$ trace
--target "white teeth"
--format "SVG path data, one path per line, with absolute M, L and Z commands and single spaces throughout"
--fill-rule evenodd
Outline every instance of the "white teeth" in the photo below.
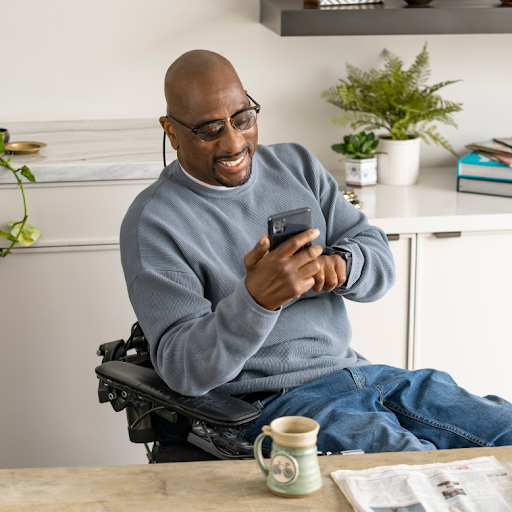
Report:
M 241 163 L 244 158 L 245 155 L 242 155 L 238 160 L 234 161 L 221 161 L 220 163 L 227 166 L 232 167 L 236 166 Z

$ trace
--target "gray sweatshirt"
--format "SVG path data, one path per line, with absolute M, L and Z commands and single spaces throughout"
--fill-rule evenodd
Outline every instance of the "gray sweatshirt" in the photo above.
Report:
M 300 385 L 349 366 L 370 364 L 350 347 L 351 329 L 343 299 L 361 302 L 376 301 L 394 284 L 394 263 L 385 234 L 378 228 L 369 225 L 365 215 L 347 202 L 339 192 L 337 183 L 312 154 L 298 144 L 279 144 L 271 146 L 259 145 L 254 155 L 250 179 L 244 185 L 229 189 L 213 189 L 192 181 L 176 160 L 164 169 L 159 179 L 139 195 L 128 210 L 121 229 L 121 257 L 131 303 L 142 328 L 150 344 L 152 361 L 158 373 L 171 389 L 188 396 L 201 395 L 213 388 L 232 395 Z M 270 215 L 309 206 L 312 213 L 312 227 L 320 229 L 321 235 L 313 242 L 325 247 L 352 253 L 352 267 L 346 285 L 327 293 L 310 291 L 286 304 L 277 311 L 268 311 L 256 303 L 247 291 L 243 258 L 267 231 L 267 219 Z

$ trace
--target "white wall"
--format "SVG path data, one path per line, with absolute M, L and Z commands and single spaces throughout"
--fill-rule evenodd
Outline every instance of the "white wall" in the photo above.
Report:
M 336 168 L 338 157 L 330 148 L 345 132 L 327 122 L 338 110 L 320 98 L 320 93 L 345 75 L 345 62 L 364 68 L 379 65 L 379 53 L 385 47 L 400 55 L 408 66 L 428 40 L 432 69 L 431 83 L 452 79 L 464 80 L 441 91 L 445 98 L 464 103 L 464 111 L 455 116 L 460 128 L 442 127 L 441 132 L 461 153 L 466 143 L 495 136 L 510 136 L 512 102 L 508 94 L 512 80 L 512 69 L 508 64 L 512 35 L 356 36 L 282 38 L 259 24 L 259 0 L 150 0 L 143 2 L 132 0 L 90 0 L 83 2 L 64 0 L 0 0 L 3 64 L 0 84 L 0 124 L 8 127 L 9 121 L 159 117 L 164 112 L 163 77 L 169 64 L 186 50 L 203 48 L 219 52 L 232 61 L 248 91 L 263 105 L 260 120 L 260 142 L 298 141 L 311 149 L 329 169 Z M 440 147 L 423 146 L 422 166 L 452 165 L 456 159 Z

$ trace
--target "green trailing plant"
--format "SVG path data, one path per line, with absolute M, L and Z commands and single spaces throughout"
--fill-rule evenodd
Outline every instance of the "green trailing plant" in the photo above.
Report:
M 385 153 L 375 151 L 379 144 L 379 140 L 375 136 L 373 132 L 367 133 L 363 131 L 357 134 L 352 134 L 344 136 L 344 143 L 336 144 L 331 146 L 334 151 L 347 156 L 339 160 L 341 161 L 349 159 L 365 159 L 372 158 L 376 155 Z
M 28 246 L 35 242 L 39 237 L 41 233 L 38 229 L 31 225 L 27 224 L 28 215 L 27 210 L 27 204 L 23 184 L 20 175 L 32 182 L 36 182 L 35 178 L 30 170 L 27 166 L 23 166 L 19 169 L 15 169 L 10 165 L 11 157 L 6 160 L 0 157 L 0 165 L 13 173 L 18 183 L 22 194 L 24 207 L 24 215 L 23 219 L 17 222 L 10 222 L 6 223 L 11 227 L 10 233 L 0 230 L 0 236 L 12 242 L 8 248 L 0 253 L 1 258 L 7 256 L 16 243 L 24 246 Z M 3 137 L 0 134 L 0 155 L 5 154 L 4 143 Z
M 446 81 L 431 86 L 425 85 L 430 73 L 429 55 L 426 42 L 423 49 L 409 69 L 403 69 L 403 61 L 385 48 L 382 53 L 384 64 L 383 69 L 375 69 L 365 72 L 347 63 L 347 80 L 340 79 L 340 84 L 332 87 L 321 94 L 324 99 L 342 109 L 341 113 L 334 117 L 331 122 L 343 127 L 350 123 L 352 129 L 364 128 L 368 130 L 385 129 L 392 140 L 405 140 L 419 137 L 428 144 L 432 142 L 441 146 L 457 156 L 449 142 L 438 133 L 435 121 L 457 127 L 451 115 L 462 110 L 462 104 L 444 100 L 436 93 L 442 88 L 461 80 Z

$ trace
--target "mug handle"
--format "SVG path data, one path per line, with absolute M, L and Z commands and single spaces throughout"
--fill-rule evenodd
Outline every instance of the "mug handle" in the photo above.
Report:
M 258 435 L 254 443 L 254 454 L 256 462 L 263 476 L 267 478 L 269 474 L 269 470 L 266 465 L 264 461 L 261 448 L 263 440 L 266 436 L 270 436 L 271 427 L 266 425 L 262 427 L 263 432 Z

